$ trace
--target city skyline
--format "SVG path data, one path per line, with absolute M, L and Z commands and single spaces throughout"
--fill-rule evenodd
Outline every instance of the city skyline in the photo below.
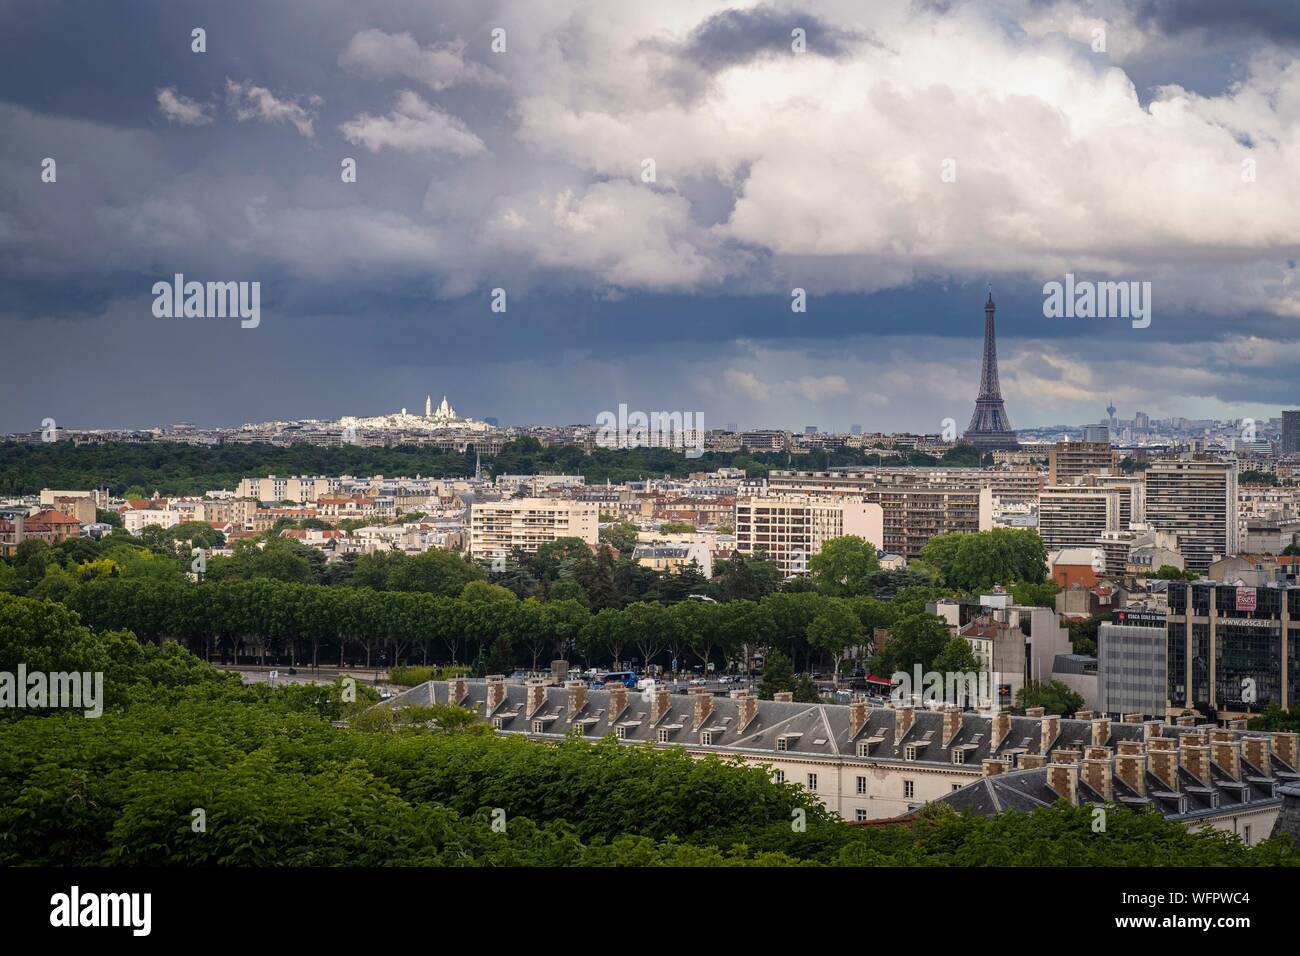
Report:
M 441 5 L 437 13 L 390 2 L 363 11 L 341 2 L 263 9 L 252 4 L 85 7 L 77 31 L 59 29 L 60 5 L 32 6 L 0 33 L 0 333 L 43 354 L 6 368 L 0 432 L 30 429 L 47 417 L 79 427 L 145 427 L 165 416 L 206 425 L 372 413 L 435 382 L 472 415 L 509 421 L 586 422 L 616 406 L 702 410 L 714 423 L 935 432 L 948 417 L 964 424 L 979 370 L 977 303 L 990 282 L 1000 304 L 1002 394 L 1019 429 L 1099 419 L 1106 402 L 1155 417 L 1264 418 L 1293 405 L 1300 168 L 1287 131 L 1299 108 L 1295 30 L 1262 5 L 1222 13 L 1113 1 L 1088 6 L 1008 0 L 990 5 L 893 3 L 862 10 L 819 1 L 797 10 L 677 2 L 652 11 L 573 4 L 574 15 L 516 2 Z M 202 283 L 260 283 L 260 316 L 249 322 L 156 316 L 152 288 L 178 274 Z M 1046 317 L 1046 287 L 1078 281 L 1149 286 L 1146 319 Z M 204 51 L 190 48 L 196 23 L 207 32 Z

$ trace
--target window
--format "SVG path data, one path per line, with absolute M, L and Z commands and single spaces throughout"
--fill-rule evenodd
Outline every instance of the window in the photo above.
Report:
M 858 742 L 858 757 L 870 757 L 870 744 L 865 741 Z
M 816 790 L 818 783 L 817 774 L 813 773 L 809 773 L 807 776 L 807 785 L 809 790 Z
M 1251 845 L 1252 825 L 1245 825 L 1244 827 L 1243 842 L 1247 845 Z
M 775 782 L 779 784 L 785 782 L 786 776 L 784 770 L 776 770 L 774 773 L 774 778 Z
M 909 799 L 914 797 L 915 795 L 914 781 L 910 780 L 903 781 L 904 787 L 904 797 Z
M 503 728 L 504 724 L 504 720 L 500 717 L 493 717 L 493 725 L 495 729 L 499 730 Z
M 856 779 L 856 791 L 858 795 L 863 795 L 867 793 L 867 778 L 864 776 L 858 776 Z
M 859 808 L 855 810 L 855 820 L 858 822 L 862 822 L 868 820 L 867 812 L 865 809 Z
M 670 732 L 666 729 L 660 729 L 658 732 L 658 743 L 669 743 Z
M 778 751 L 788 751 L 788 743 L 787 738 L 783 736 L 779 736 L 776 740 L 777 748 Z
M 714 733 L 710 731 L 705 731 L 701 733 L 701 744 L 708 746 L 714 744 Z
M 952 791 L 956 791 L 960 789 L 961 789 L 962 785 L 960 784 L 952 784 L 951 787 Z
M 904 748 L 904 758 L 908 761 L 914 761 L 916 758 L 916 747 L 913 745 L 909 745 Z
M 534 720 L 532 723 L 532 732 L 535 734 L 543 733 L 545 728 L 542 720 Z
M 620 725 L 617 729 L 617 736 L 619 740 L 626 739 L 626 732 L 627 728 Z
M 965 764 L 965 751 L 962 749 L 957 749 L 952 752 L 952 762 L 955 764 Z

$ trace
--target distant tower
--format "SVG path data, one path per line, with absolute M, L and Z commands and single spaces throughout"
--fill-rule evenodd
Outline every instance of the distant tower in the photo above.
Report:
M 981 380 L 973 416 L 963 438 L 982 452 L 997 449 L 1018 449 L 1018 442 L 1008 420 L 1000 391 L 995 334 L 995 308 L 990 287 L 985 309 L 985 325 Z
M 1111 400 L 1106 409 L 1108 416 L 1107 422 L 1112 429 L 1117 426 L 1116 411 L 1118 411 Z
M 425 414 L 426 418 L 432 417 L 432 408 L 431 395 L 427 395 L 426 399 Z

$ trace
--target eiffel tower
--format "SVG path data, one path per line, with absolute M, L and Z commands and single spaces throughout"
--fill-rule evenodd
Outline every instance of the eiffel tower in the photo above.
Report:
M 985 325 L 981 381 L 973 415 L 964 436 L 966 442 L 973 445 L 982 452 L 999 449 L 1015 450 L 1019 447 L 1015 433 L 1011 429 L 1000 390 L 997 359 L 995 331 L 995 308 L 990 287 L 985 309 Z

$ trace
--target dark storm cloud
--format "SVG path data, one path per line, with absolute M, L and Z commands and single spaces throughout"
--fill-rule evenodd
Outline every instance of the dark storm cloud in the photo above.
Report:
M 681 50 L 683 58 L 710 72 L 741 64 L 764 54 L 790 53 L 793 31 L 798 27 L 805 31 L 808 53 L 832 58 L 846 55 L 854 43 L 867 39 L 866 35 L 833 27 L 811 13 L 792 10 L 779 10 L 769 5 L 751 8 L 727 10 L 711 16 L 695 29 Z
M 1231 38 L 1253 36 L 1280 43 L 1293 44 L 1300 42 L 1300 8 L 1290 0 L 1233 0 L 1227 3 L 1220 0 L 1137 0 L 1133 9 L 1138 23 L 1144 26 L 1154 26 L 1170 36 L 1195 31 L 1204 31 L 1208 34 Z

